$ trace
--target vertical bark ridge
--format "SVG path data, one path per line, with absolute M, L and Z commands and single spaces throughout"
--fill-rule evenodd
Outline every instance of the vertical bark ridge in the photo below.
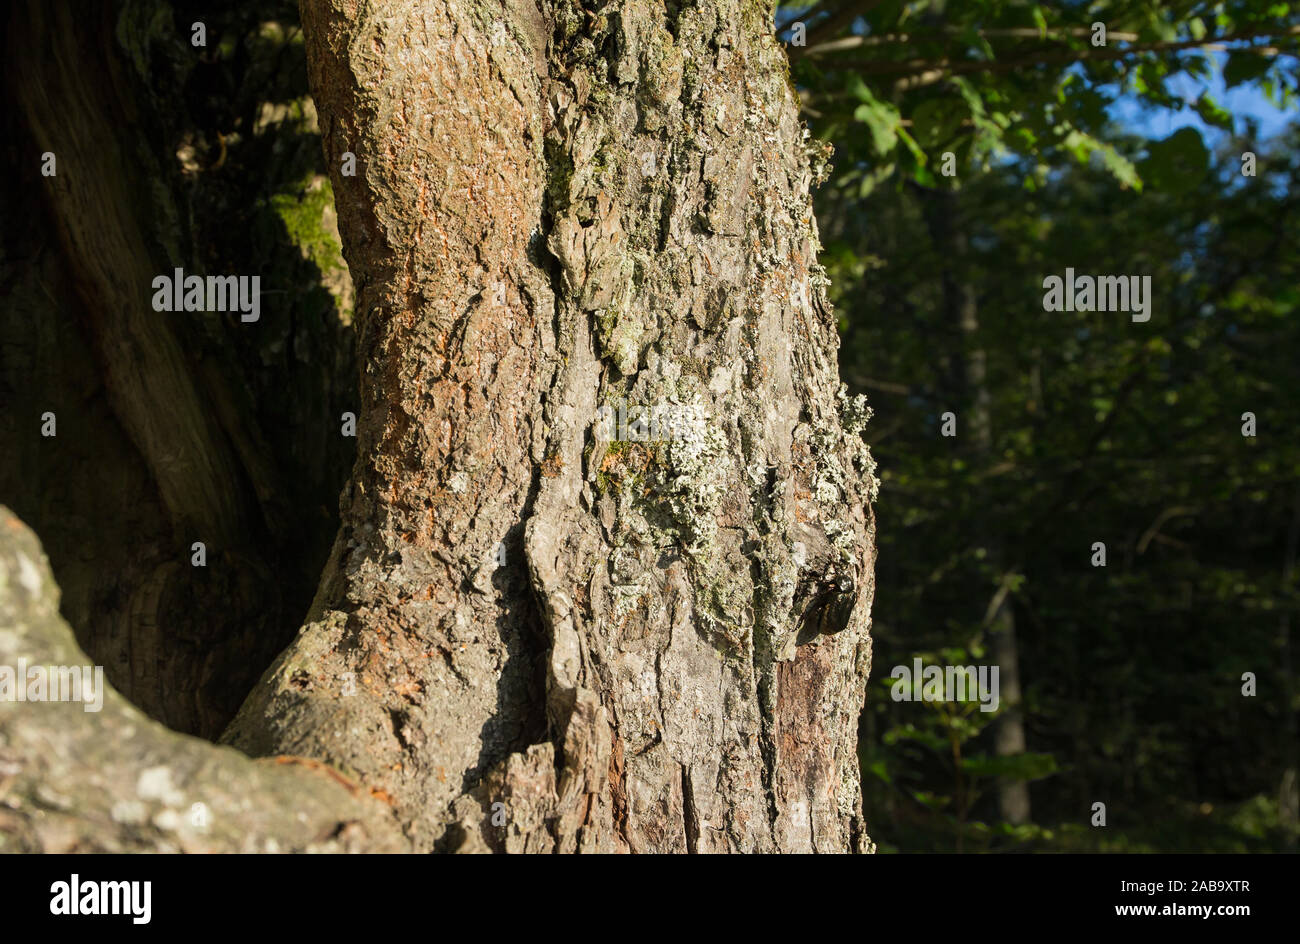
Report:
M 843 399 L 809 193 L 824 155 L 807 145 L 767 5 L 725 0 L 667 6 L 657 0 L 594 5 L 558 0 L 539 11 L 527 3 L 304 0 L 308 54 L 349 264 L 356 278 L 363 400 L 358 463 L 318 612 L 232 726 L 228 739 L 252 752 L 289 751 L 325 758 L 390 794 L 417 847 L 467 851 L 841 851 L 864 848 L 855 731 L 870 660 L 874 467 L 858 433 L 868 411 Z M 598 412 L 621 403 L 667 410 L 671 427 L 653 439 L 610 435 Z M 338 177 L 340 154 L 357 154 L 358 178 Z M 338 679 L 353 672 L 366 697 L 342 696 Z M 508 563 L 498 570 L 489 559 L 504 538 Z
M 356 281 L 362 409 L 358 417 L 358 461 L 343 506 L 343 524 L 319 613 L 277 663 L 226 734 L 227 741 L 257 753 L 286 750 L 336 762 L 388 794 L 419 848 L 431 848 L 446 827 L 445 812 L 496 761 L 540 736 L 540 695 L 533 692 L 537 643 L 518 535 L 532 479 L 533 405 L 547 381 L 538 325 L 553 305 L 530 249 L 540 219 L 542 191 L 540 83 L 524 32 L 455 3 L 321 2 L 302 5 L 308 60 L 348 263 Z M 356 155 L 357 176 L 342 176 L 343 155 Z M 504 544 L 505 566 L 498 567 L 497 544 Z
M 561 370 L 546 409 L 555 474 L 545 475 L 528 527 L 529 564 L 552 640 L 548 706 L 553 727 L 579 743 L 597 743 L 608 726 L 625 755 L 630 849 L 699 851 L 841 849 L 869 842 L 860 828 L 855 727 L 870 650 L 866 635 L 873 547 L 867 498 L 873 466 L 860 439 L 841 430 L 834 325 L 828 318 L 808 197 L 813 176 L 783 62 L 761 7 L 722 3 L 678 7 L 671 17 L 659 3 L 626 3 L 600 10 L 557 4 L 550 93 L 548 244 L 557 261 Z M 605 439 L 596 411 L 622 403 L 665 407 L 686 419 L 679 438 L 636 444 Z M 798 636 L 810 599 L 829 586 L 859 604 L 848 633 Z M 581 787 L 599 818 L 573 838 L 556 831 L 561 847 L 609 849 L 611 794 L 593 770 Z M 564 755 L 565 772 L 576 779 L 583 765 Z M 574 724 L 595 726 L 573 738 Z

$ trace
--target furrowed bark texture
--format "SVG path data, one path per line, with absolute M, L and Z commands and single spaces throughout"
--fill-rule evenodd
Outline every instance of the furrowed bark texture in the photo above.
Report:
M 0 700 L 0 852 L 291 852 L 406 851 L 409 846 L 385 804 L 324 765 L 299 758 L 251 760 L 235 751 L 169 731 L 144 715 L 106 684 L 100 711 L 87 711 L 83 702 L 26 701 Z M 37 538 L 6 508 L 0 505 L 0 666 L 80 667 L 91 663 L 58 613 L 58 591 Z M 17 683 L 30 691 L 24 676 Z
M 855 734 L 870 660 L 874 467 L 859 433 L 868 411 L 843 397 L 808 191 L 824 155 L 807 146 L 767 6 L 722 0 L 680 5 L 493 2 L 303 0 L 308 60 L 348 263 L 355 278 L 362 403 L 357 466 L 343 504 L 343 525 L 308 624 L 245 704 L 225 740 L 252 753 L 294 753 L 327 760 L 389 796 L 416 849 L 467 851 L 846 851 L 872 848 L 862 821 Z M 653 436 L 611 436 L 600 409 L 660 407 L 671 420 Z M 345 153 L 356 154 L 357 176 L 341 175 Z

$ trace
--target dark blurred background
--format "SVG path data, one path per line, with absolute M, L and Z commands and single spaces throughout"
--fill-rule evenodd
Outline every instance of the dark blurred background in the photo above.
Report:
M 851 391 L 868 393 L 877 415 L 865 434 L 881 469 L 873 679 L 862 723 L 861 756 L 869 826 L 883 849 L 963 851 L 1294 851 L 1297 837 L 1296 552 L 1300 526 L 1300 338 L 1298 277 L 1295 5 L 1262 3 L 914 4 L 865 3 L 782 9 L 783 37 L 806 17 L 806 47 L 793 49 L 794 74 L 815 132 L 835 143 L 834 173 L 818 194 L 818 215 L 842 331 L 841 372 Z M 1002 711 L 983 714 L 975 703 L 892 701 L 891 669 L 923 663 L 1000 666 Z M 1071 268 L 1080 274 L 1151 276 L 1151 320 L 1136 323 L 1124 312 L 1045 312 L 1043 279 Z M 947 412 L 955 415 L 956 436 L 941 435 Z

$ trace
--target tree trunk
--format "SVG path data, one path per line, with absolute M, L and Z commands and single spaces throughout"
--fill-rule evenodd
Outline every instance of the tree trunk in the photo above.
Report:
M 859 433 L 870 411 L 844 396 L 808 192 L 825 158 L 806 144 L 768 5 L 719 0 L 687 5 L 629 2 L 590 10 L 573 3 L 462 6 L 438 0 L 303 0 L 309 70 L 348 264 L 355 282 L 360 391 L 357 462 L 341 503 L 342 523 L 306 625 L 252 692 L 222 740 L 252 755 L 296 755 L 329 764 L 388 803 L 414 851 L 870 851 L 862 819 L 855 731 L 870 663 L 869 614 L 874 583 L 873 464 Z M 645 408 L 663 411 L 650 432 L 602 421 L 621 407 L 632 420 Z
M 192 74 L 199 51 L 182 44 L 159 3 L 98 4 L 90 14 L 71 5 L 28 0 L 7 10 L 5 22 L 7 137 L 15 142 L 0 182 L 0 208 L 7 222 L 0 277 L 7 317 L 0 321 L 0 494 L 41 535 L 63 589 L 63 611 L 88 652 L 133 703 L 176 730 L 215 738 L 229 722 L 261 672 L 292 637 L 310 597 L 334 524 L 322 504 L 333 503 L 346 471 L 351 441 L 337 437 L 338 386 L 352 387 L 350 376 L 331 381 L 330 371 L 350 370 L 349 343 L 331 308 L 296 290 L 304 260 L 280 226 L 275 253 L 231 263 L 206 249 L 218 230 L 261 226 L 253 174 L 180 179 L 173 153 L 196 125 L 168 69 L 174 57 L 184 57 Z M 151 309 L 152 279 L 177 267 L 189 272 L 258 272 L 275 288 L 257 325 L 231 324 L 219 313 L 159 313 Z M 203 543 L 208 566 L 191 567 L 193 543 Z M 280 172 L 266 161 L 259 184 L 269 188 Z M 54 413 L 57 436 L 40 435 L 44 414 Z M 266 131 L 283 139 L 293 140 L 287 122 Z M 43 153 L 54 159 L 54 176 L 42 176 Z M 312 541 L 324 521 L 325 541 Z M 138 45 L 119 49 L 116 36 Z
M 927 223 L 937 247 L 948 262 L 943 274 L 944 308 L 959 339 L 960 360 L 956 384 L 969 404 L 970 452 L 979 469 L 992 464 L 994 447 L 989 393 L 986 377 L 986 355 L 978 339 L 979 323 L 978 303 L 971 283 L 959 269 L 969 252 L 965 233 L 957 216 L 957 197 L 953 191 L 921 192 L 927 208 Z M 1019 663 L 1014 612 L 1004 585 L 1000 582 L 984 620 L 995 665 L 999 667 L 1000 699 L 1006 706 L 994 725 L 994 754 L 999 757 L 1023 756 L 1027 747 L 1021 701 Z M 975 498 L 974 538 L 985 552 L 985 561 L 1005 580 L 1006 557 L 998 522 L 988 516 L 988 498 Z M 997 779 L 998 807 L 1002 819 L 1017 826 L 1031 820 L 1029 785 L 1023 778 L 1004 776 Z

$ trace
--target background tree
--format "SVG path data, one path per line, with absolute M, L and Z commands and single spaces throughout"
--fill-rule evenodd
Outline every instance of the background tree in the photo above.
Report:
M 847 382 L 871 392 L 887 422 L 867 436 L 883 470 L 876 675 L 864 728 L 864 765 L 885 790 L 868 791 L 880 835 L 904 848 L 979 848 L 1031 841 L 1038 847 L 1193 850 L 1281 848 L 1290 841 L 1295 707 L 1289 632 L 1296 602 L 1286 563 L 1292 557 L 1297 459 L 1288 412 L 1297 359 L 1292 313 L 1296 245 L 1284 221 L 1294 212 L 1295 168 L 1293 132 L 1260 153 L 1258 177 L 1241 176 L 1243 141 L 1227 142 L 1186 188 L 1124 191 L 1100 165 L 1064 169 L 1026 193 L 1027 162 L 1010 163 L 963 186 L 954 226 L 968 237 L 959 248 L 935 241 L 924 217 L 931 196 L 910 186 L 878 188 L 865 202 L 828 200 L 821 214 L 828 233 L 827 259 L 847 328 L 843 360 Z M 1016 616 L 1029 752 L 1013 764 L 997 754 L 986 715 L 968 707 L 895 704 L 888 699 L 888 668 L 921 655 L 928 661 L 997 664 L 987 615 L 1001 598 Z M 1151 322 L 1133 325 L 1127 314 L 1043 312 L 1042 279 L 1068 263 L 1081 273 L 1150 273 L 1155 288 Z M 986 456 L 972 455 L 970 423 L 954 440 L 940 436 L 940 413 L 972 409 L 960 370 L 973 345 L 985 352 L 993 446 Z M 989 797 L 995 778 L 1009 774 L 1033 782 L 1035 825 L 1010 830 Z M 983 313 L 974 341 L 951 328 L 944 304 L 947 271 L 962 272 Z M 1009 570 L 988 555 L 979 530 L 988 528 L 1014 553 Z M 1143 139 L 1115 136 L 1112 145 L 1142 167 Z M 1110 829 L 1091 829 L 1087 813 L 1096 800 L 1108 804 Z M 1244 411 L 1279 434 L 1242 436 Z M 1242 674 L 1257 675 L 1258 696 L 1242 697 Z M 1106 566 L 1094 567 L 1094 542 L 1105 543 Z

